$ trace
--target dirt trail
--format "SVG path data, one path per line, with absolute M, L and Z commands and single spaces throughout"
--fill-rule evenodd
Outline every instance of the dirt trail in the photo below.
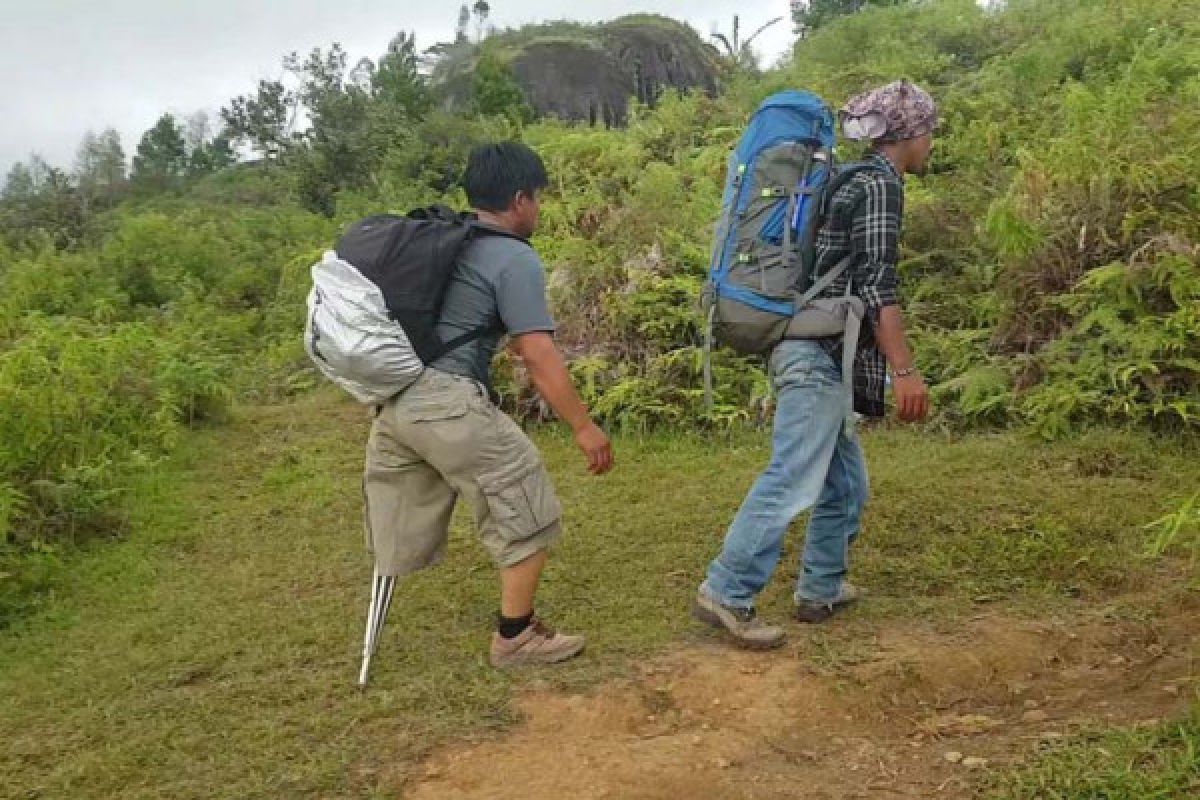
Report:
M 1034 622 L 998 615 L 976 617 L 958 627 L 855 623 L 838 635 L 840 655 L 815 659 L 813 634 L 799 633 L 787 650 L 771 654 L 740 653 L 709 642 L 687 647 L 645 666 L 637 678 L 607 685 L 585 696 L 533 691 L 518 700 L 526 721 L 509 733 L 449 747 L 433 754 L 403 795 L 410 800 L 679 800 L 683 798 L 734 800 L 972 797 L 987 770 L 1018 762 L 1085 725 L 1149 724 L 1184 709 L 1196 680 L 1200 615 L 1183 611 L 1152 621 L 1115 620 L 1097 613 L 1082 619 Z

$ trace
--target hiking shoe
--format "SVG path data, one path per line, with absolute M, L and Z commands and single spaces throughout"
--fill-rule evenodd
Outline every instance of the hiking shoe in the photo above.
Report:
M 585 647 L 586 639 L 583 635 L 568 635 L 555 632 L 535 617 L 527 628 L 513 639 L 506 639 L 497 632 L 493 633 L 490 651 L 490 661 L 493 667 L 499 668 L 556 663 L 568 660 L 580 654 Z
M 760 650 L 776 648 L 783 644 L 786 634 L 783 628 L 766 624 L 759 620 L 753 608 L 745 609 L 729 607 L 710 597 L 703 592 L 699 592 L 692 608 L 693 617 L 724 632 L 739 646 L 749 649 Z
M 826 621 L 840 611 L 857 603 L 865 594 L 864 590 L 848 582 L 843 581 L 838 595 L 832 602 L 821 602 L 798 599 L 794 618 L 801 622 L 813 624 L 818 624 Z

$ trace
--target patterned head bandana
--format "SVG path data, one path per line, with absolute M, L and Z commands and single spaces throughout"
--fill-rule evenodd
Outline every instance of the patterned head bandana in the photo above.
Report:
M 928 93 L 915 85 L 901 80 L 859 95 L 853 98 L 842 108 L 840 114 L 844 134 L 851 140 L 870 140 L 886 143 L 916 138 L 931 132 L 937 127 L 938 121 L 936 103 Z

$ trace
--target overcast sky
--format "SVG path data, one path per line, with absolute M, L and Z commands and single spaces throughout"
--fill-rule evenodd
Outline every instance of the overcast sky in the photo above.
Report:
M 377 57 L 398 30 L 415 31 L 421 49 L 452 37 L 460 0 L 0 0 L 0 74 L 5 78 L 0 97 L 0 181 L 12 164 L 36 152 L 56 166 L 70 168 L 84 132 L 114 126 L 121 134 L 126 153 L 131 156 L 142 133 L 166 110 L 182 117 L 204 109 L 212 115 L 233 96 L 252 90 L 260 78 L 280 78 L 282 55 L 341 42 L 355 62 L 359 57 Z M 758 51 L 771 62 L 788 49 L 792 40 L 788 0 L 768 0 L 750 5 L 736 0 L 573 0 L 567 3 L 539 0 L 492 0 L 491 23 L 500 28 L 566 17 L 594 22 L 634 12 L 656 12 L 687 20 L 705 37 L 716 27 L 728 33 L 735 13 L 742 14 L 742 30 L 748 32 L 775 16 L 786 17 L 756 41 Z

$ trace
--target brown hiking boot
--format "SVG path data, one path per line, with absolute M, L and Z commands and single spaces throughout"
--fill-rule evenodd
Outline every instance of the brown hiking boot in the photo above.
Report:
M 857 603 L 865 594 L 865 590 L 843 580 L 837 598 L 830 602 L 819 602 L 797 599 L 795 618 L 802 623 L 818 624 L 826 621 L 840 611 Z
M 502 668 L 530 665 L 559 663 L 577 656 L 584 648 L 586 641 L 585 636 L 556 633 L 535 617 L 527 628 L 513 639 L 506 639 L 497 632 L 493 634 L 490 651 L 490 661 L 493 667 Z
M 726 606 L 702 592 L 698 592 L 691 614 L 697 619 L 724 632 L 738 646 L 749 649 L 760 650 L 776 648 L 783 644 L 786 636 L 784 629 L 778 626 L 767 625 L 758 619 L 754 608 L 744 609 Z

